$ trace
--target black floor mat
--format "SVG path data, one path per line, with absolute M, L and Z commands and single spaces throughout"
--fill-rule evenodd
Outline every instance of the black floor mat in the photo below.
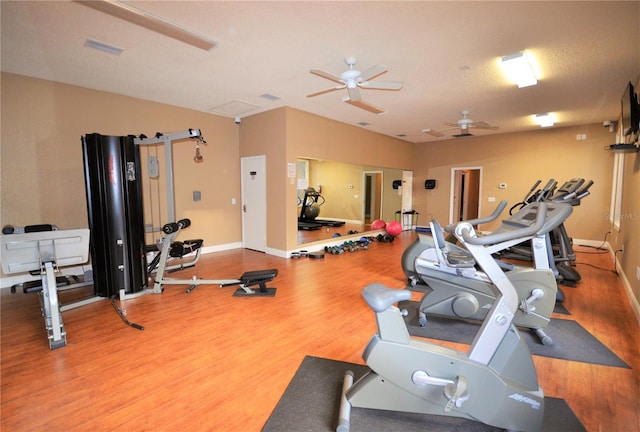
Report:
M 356 379 L 365 374 L 369 370 L 366 366 L 315 357 L 306 356 L 262 430 L 264 432 L 298 432 L 302 431 L 317 432 L 332 432 L 336 430 L 343 379 L 346 370 L 353 371 Z M 442 416 L 353 408 L 351 411 L 350 432 L 389 432 L 460 431 L 468 432 L 503 431 L 501 429 L 464 419 Z M 545 397 L 544 421 L 542 430 L 546 432 L 569 432 L 586 431 L 583 425 L 563 399 Z
M 532 354 L 537 355 L 581 362 L 624 368 L 631 367 L 574 320 L 552 319 L 548 326 L 544 329 L 545 333 L 553 339 L 554 343 L 549 346 L 542 344 L 537 337 L 529 329 L 520 331 Z M 479 328 L 480 323 L 477 324 L 450 318 L 428 316 L 428 321 L 426 327 L 420 327 L 418 323 L 417 310 L 418 302 L 413 301 L 399 302 L 399 308 L 407 310 L 408 314 L 405 318 L 410 335 L 461 343 L 471 344 Z

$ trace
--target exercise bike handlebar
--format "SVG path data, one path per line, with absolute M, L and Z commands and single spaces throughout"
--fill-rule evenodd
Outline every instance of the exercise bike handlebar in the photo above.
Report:
M 467 221 L 462 221 L 468 223 L 472 225 L 478 225 L 488 223 L 493 221 L 497 219 L 507 205 L 507 200 L 502 200 L 491 215 L 481 218 L 472 219 Z M 452 233 L 460 222 L 456 223 L 450 224 L 445 227 L 445 232 Z
M 544 226 L 546 218 L 547 208 L 547 203 L 541 202 L 538 206 L 536 216 L 536 220 L 534 225 L 515 230 L 490 234 L 481 237 L 471 236 L 468 226 L 462 226 L 462 223 L 455 228 L 461 227 L 460 234 L 466 243 L 474 245 L 487 245 L 496 244 L 520 238 L 531 237 L 535 236 Z M 462 222 L 466 225 L 468 222 Z

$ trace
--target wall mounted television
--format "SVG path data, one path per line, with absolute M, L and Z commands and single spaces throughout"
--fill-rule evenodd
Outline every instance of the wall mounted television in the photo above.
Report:
M 622 97 L 622 131 L 626 142 L 628 138 L 632 143 L 638 141 L 638 134 L 640 126 L 640 108 L 637 95 L 631 82 L 629 82 Z

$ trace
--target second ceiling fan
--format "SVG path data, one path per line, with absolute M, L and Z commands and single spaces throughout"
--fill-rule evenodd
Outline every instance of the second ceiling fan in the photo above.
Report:
M 462 118 L 455 122 L 445 122 L 444 124 L 451 127 L 450 129 L 446 129 L 439 131 L 428 128 L 423 129 L 422 132 L 426 133 L 435 137 L 443 137 L 445 136 L 444 132 L 451 130 L 459 129 L 459 133 L 452 136 L 459 137 L 472 136 L 470 129 L 475 128 L 489 130 L 498 130 L 499 126 L 493 126 L 485 121 L 474 121 L 468 117 L 470 111 L 466 110 L 461 111 Z
M 348 92 L 348 96 L 342 99 L 343 101 L 357 107 L 376 114 L 384 113 L 384 109 L 362 100 L 360 89 L 387 90 L 396 91 L 402 89 L 403 82 L 395 82 L 371 81 L 375 78 L 387 72 L 388 68 L 384 65 L 380 64 L 375 65 L 363 72 L 358 71 L 354 68 L 357 58 L 349 56 L 344 61 L 350 68 L 338 76 L 316 69 L 311 69 L 311 73 L 335 82 L 339 85 L 308 94 L 307 97 L 311 97 L 346 88 Z

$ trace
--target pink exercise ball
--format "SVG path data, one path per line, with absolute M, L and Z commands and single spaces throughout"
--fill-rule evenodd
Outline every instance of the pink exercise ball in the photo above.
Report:
M 397 221 L 391 221 L 386 224 L 385 229 L 388 234 L 395 237 L 395 236 L 399 235 L 402 231 L 402 225 Z
M 377 219 L 372 222 L 370 227 L 372 231 L 373 230 L 377 230 L 384 229 L 386 224 L 383 220 Z

